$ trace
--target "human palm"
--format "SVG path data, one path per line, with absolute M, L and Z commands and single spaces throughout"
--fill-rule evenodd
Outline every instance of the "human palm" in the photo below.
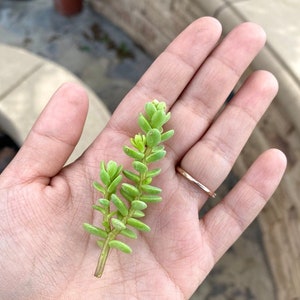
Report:
M 224 180 L 257 122 L 277 92 L 277 82 L 269 72 L 257 71 L 250 76 L 224 110 L 220 111 L 225 100 L 248 65 L 264 44 L 265 35 L 258 25 L 247 23 L 236 28 L 219 44 L 221 29 L 219 23 L 211 18 L 202 18 L 190 25 L 158 58 L 118 107 L 105 129 L 79 159 L 70 165 L 63 167 L 80 136 L 87 110 L 88 103 L 84 90 L 73 84 L 66 84 L 57 91 L 36 123 L 16 157 L 1 175 L 0 230 L 1 237 L 0 248 L 0 299 L 187 299 L 208 274 L 218 260 L 257 215 L 278 185 L 285 168 L 285 157 L 280 151 L 272 149 L 261 155 L 229 194 L 199 220 L 198 212 L 208 198 L 205 193 L 176 172 L 176 164 L 180 166 L 214 191 Z M 122 146 L 138 131 L 137 116 L 143 109 L 144 104 L 154 97 L 166 103 L 173 116 L 167 126 L 175 129 L 175 136 L 166 143 L 167 156 L 161 166 L 163 171 L 155 182 L 163 191 L 163 202 L 148 206 L 144 221 L 152 228 L 150 233 L 139 233 L 138 239 L 129 242 L 133 249 L 131 256 L 112 250 L 101 280 L 92 276 L 100 252 L 95 240 L 82 229 L 82 223 L 99 223 L 100 214 L 94 213 L 90 207 L 99 196 L 90 184 L 98 177 L 99 161 L 112 159 L 128 168 L 130 163 L 122 151 Z

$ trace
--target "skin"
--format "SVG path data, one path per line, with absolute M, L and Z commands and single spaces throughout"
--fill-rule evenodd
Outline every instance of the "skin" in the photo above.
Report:
M 24 144 L 14 159 L 0 176 L 1 197 L 0 206 L 0 299 L 188 299 L 205 278 L 218 260 L 260 212 L 278 185 L 286 167 L 285 155 L 278 150 L 271 149 L 261 154 L 233 189 L 199 221 L 198 212 L 207 199 L 206 194 L 174 170 L 178 163 L 196 179 L 214 191 L 221 185 L 258 121 L 277 93 L 277 82 L 273 75 L 265 71 L 256 71 L 248 78 L 222 113 L 218 113 L 228 95 L 245 69 L 265 44 L 265 33 L 258 25 L 249 23 L 241 24 L 220 41 L 221 26 L 215 19 L 206 17 L 195 21 L 175 39 L 157 59 L 136 85 L 126 96 L 113 115 L 106 128 L 102 131 L 94 142 L 76 162 L 64 167 L 81 134 L 88 108 L 88 101 L 85 91 L 79 86 L 72 83 L 63 85 L 53 96 L 30 132 Z M 99 252 L 94 239 L 82 229 L 82 222 L 100 224 L 100 214 L 92 211 L 91 206 L 99 196 L 90 184 L 98 178 L 99 161 L 112 159 L 130 169 L 128 158 L 122 152 L 122 148 L 137 131 L 137 114 L 143 110 L 144 104 L 154 98 L 165 101 L 173 116 L 166 129 L 174 128 L 176 133 L 166 146 L 168 154 L 161 166 L 164 172 L 153 183 L 163 189 L 163 203 L 149 205 L 144 221 L 152 228 L 150 233 L 140 234 L 137 240 L 125 240 L 134 249 L 133 254 L 127 255 L 116 250 L 112 251 L 101 280 L 93 276 Z

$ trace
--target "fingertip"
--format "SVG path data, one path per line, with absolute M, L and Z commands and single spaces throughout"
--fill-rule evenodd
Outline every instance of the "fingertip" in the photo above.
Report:
M 278 173 L 279 172 L 285 173 L 284 172 L 287 166 L 287 158 L 284 152 L 280 150 L 275 148 L 272 148 L 267 151 L 264 153 L 268 155 L 270 162 L 268 162 L 272 165 L 277 166 Z
M 266 42 L 267 36 L 266 32 L 262 26 L 256 23 L 252 22 L 246 22 L 242 23 L 237 27 L 243 28 L 245 31 L 249 33 L 249 37 L 251 35 L 257 40 L 259 40 L 264 43 Z
M 54 95 L 60 94 L 64 96 L 65 97 L 64 99 L 75 102 L 77 102 L 88 105 L 88 96 L 86 90 L 79 84 L 75 82 L 66 82 L 60 86 Z
M 249 89 L 256 92 L 257 94 L 261 95 L 264 99 L 273 100 L 277 93 L 278 93 L 279 85 L 277 79 L 271 72 L 264 70 L 257 70 L 252 73 L 248 78 L 245 83 L 246 87 L 249 83 L 248 89 Z M 257 97 L 257 100 L 260 101 L 259 97 Z
M 219 38 L 222 32 L 222 25 L 219 20 L 213 17 L 207 16 L 203 17 L 202 17 L 194 21 L 190 26 L 192 28 L 199 28 L 199 30 L 203 31 L 203 29 L 205 29 L 209 31 L 211 35 L 210 38 L 212 39 L 216 38 L 214 36 L 215 34 L 217 39 L 218 37 Z
M 247 180 L 249 180 L 251 186 L 256 186 L 256 189 L 263 195 L 266 200 L 268 200 L 278 186 L 285 172 L 287 164 L 287 159 L 284 153 L 278 149 L 272 148 L 262 153 L 250 168 L 250 169 L 246 175 Z
M 202 17 L 196 20 L 196 22 L 201 22 L 201 24 L 205 23 L 211 25 L 209 26 L 213 26 L 220 31 L 222 30 L 222 26 L 221 22 L 217 19 L 213 17 L 209 16 L 205 16 L 203 17 Z
M 221 35 L 222 31 L 222 26 L 220 22 L 216 19 L 212 17 L 207 16 L 199 18 L 194 21 L 184 30 L 181 33 L 174 41 L 180 41 L 180 45 L 177 43 L 171 43 L 167 48 L 169 51 L 177 53 L 181 50 L 181 48 L 185 51 L 184 53 L 190 52 L 193 48 L 199 53 L 203 52 L 207 55 L 204 49 L 207 47 L 210 49 L 216 45 Z M 191 55 L 190 59 L 194 56 L 199 56 L 197 55 Z
M 279 88 L 279 84 L 277 79 L 274 74 L 273 74 L 270 72 L 265 70 L 261 70 L 260 73 L 264 75 L 264 81 L 268 87 L 274 91 L 274 98 L 277 93 Z
M 81 136 L 88 111 L 88 97 L 83 87 L 76 83 L 70 82 L 64 84 L 57 90 L 48 103 L 33 126 L 18 154 L 21 159 L 31 166 L 23 172 L 19 172 L 19 176 L 21 180 L 30 180 L 38 178 L 50 178 L 56 175 L 64 165 L 73 151 Z M 18 161 L 16 161 L 16 166 L 18 166 Z
M 231 37 L 238 38 L 239 40 L 239 44 L 242 45 L 242 44 L 247 45 L 248 52 L 252 52 L 257 54 L 257 52 L 261 50 L 264 46 L 266 42 L 266 33 L 263 28 L 259 25 L 255 23 L 251 22 L 245 22 L 238 25 L 229 32 L 228 35 L 231 39 Z

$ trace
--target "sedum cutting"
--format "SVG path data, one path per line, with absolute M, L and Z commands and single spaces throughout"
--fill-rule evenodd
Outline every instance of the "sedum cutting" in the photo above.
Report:
M 132 160 L 132 170 L 124 170 L 122 166 L 113 161 L 107 163 L 101 162 L 99 175 L 101 182 L 94 182 L 93 187 L 102 194 L 97 204 L 92 207 L 102 214 L 101 228 L 87 223 L 83 224 L 84 229 L 88 232 L 98 237 L 97 243 L 101 250 L 95 273 L 95 277 L 101 277 L 110 251 L 113 247 L 125 253 L 131 253 L 132 249 L 127 244 L 117 239 L 120 235 L 128 238 L 137 239 L 136 230 L 146 232 L 150 231 L 150 227 L 142 221 L 148 204 L 160 202 L 162 199 L 160 195 L 161 189 L 155 186 L 151 185 L 152 179 L 160 173 L 161 168 L 151 168 L 151 164 L 160 160 L 165 157 L 166 153 L 163 143 L 174 135 L 174 129 L 164 132 L 163 125 L 167 123 L 170 118 L 170 112 L 166 113 L 166 103 L 154 100 L 145 104 L 145 114 L 138 115 L 138 122 L 141 132 L 130 139 L 131 147 L 126 146 L 122 147 L 126 155 Z M 126 183 L 122 180 L 126 176 Z

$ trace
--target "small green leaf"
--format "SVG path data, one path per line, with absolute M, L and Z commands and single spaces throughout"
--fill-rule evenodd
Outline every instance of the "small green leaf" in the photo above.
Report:
M 117 171 L 118 167 L 116 162 L 111 160 L 107 163 L 107 172 L 110 177 L 110 178 L 114 178 L 117 173 Z
M 146 177 L 142 182 L 142 184 L 147 185 L 151 184 L 152 180 L 152 178 L 150 177 Z
M 125 153 L 126 154 L 130 157 L 132 157 L 132 158 L 140 160 L 144 158 L 144 154 L 139 151 L 137 151 L 127 146 L 124 146 L 123 149 Z
M 109 218 L 110 220 L 113 216 L 117 215 L 118 212 L 117 211 L 113 211 L 111 212 L 107 215 L 108 220 Z
M 154 106 L 153 102 L 147 102 L 145 106 L 145 110 L 150 119 L 157 110 L 155 104 Z
M 155 203 L 160 202 L 162 201 L 162 197 L 154 195 L 144 195 L 140 197 L 140 200 L 148 203 Z
M 100 237 L 105 239 L 107 237 L 107 233 L 104 230 L 100 228 L 87 223 L 84 223 L 83 226 L 84 229 L 89 233 Z
M 114 193 L 116 190 L 122 179 L 122 175 L 118 175 L 111 183 L 108 187 L 107 191 L 110 193 Z
M 135 137 L 130 139 L 131 143 L 136 149 L 142 153 L 145 151 L 145 143 L 146 139 L 144 135 L 138 134 L 136 135 L 135 136 Z
M 92 205 L 92 208 L 102 213 L 103 215 L 106 214 L 106 210 L 102 207 L 97 205 Z
M 135 197 L 140 193 L 138 189 L 136 187 L 132 185 L 127 183 L 123 183 L 121 189 L 122 190 L 126 192 L 126 193 L 134 198 Z
M 149 177 L 153 177 L 152 178 L 160 174 L 161 170 L 160 168 L 155 168 L 157 169 L 149 170 L 146 175 Z
M 127 216 L 128 214 L 128 210 L 126 206 L 123 202 L 117 195 L 113 194 L 111 195 L 111 199 L 114 204 L 118 210 L 121 214 L 123 216 Z
M 165 112 L 166 108 L 166 103 L 162 101 L 157 101 L 157 105 L 156 103 L 157 110 L 161 110 Z
M 118 230 L 122 230 L 126 229 L 126 225 L 120 220 L 115 218 L 113 218 L 112 217 L 111 222 L 114 228 L 116 228 Z
M 104 241 L 102 240 L 97 240 L 97 242 L 96 242 L 98 246 L 102 249 L 104 244 Z
M 132 217 L 137 218 L 141 218 L 145 216 L 145 213 L 141 211 L 137 210 L 136 211 L 135 210 L 132 216 Z
M 163 142 L 171 138 L 174 134 L 174 130 L 170 130 L 162 134 L 161 135 L 161 142 Z
M 161 128 L 166 121 L 166 116 L 164 111 L 160 110 L 159 110 L 157 111 L 156 111 L 153 115 L 151 119 L 151 125 L 153 128 L 157 128 L 157 129 Z
M 110 224 L 108 220 L 104 220 L 102 223 L 103 227 L 107 229 L 108 230 L 110 230 Z
M 135 135 L 133 140 L 134 140 L 135 143 L 143 143 L 144 141 L 143 135 L 141 135 L 140 133 Z
M 100 172 L 100 176 L 101 180 L 105 186 L 108 186 L 110 183 L 110 177 L 106 170 L 103 168 Z
M 123 170 L 123 175 L 124 173 L 125 177 L 132 181 L 136 183 L 139 183 L 140 181 L 140 177 L 136 174 L 132 172 L 127 170 Z
M 93 187 L 97 190 L 103 194 L 105 194 L 105 192 L 106 192 L 104 187 L 99 183 L 95 181 L 94 183 L 93 181 Z
M 139 220 L 138 220 L 134 218 L 130 218 L 127 220 L 127 224 L 141 231 L 148 232 L 151 230 L 149 226 Z
M 127 238 L 137 239 L 137 234 L 133 231 L 127 228 L 123 230 L 119 233 L 122 234 L 124 236 L 129 237 Z
M 140 173 L 143 174 L 148 171 L 148 169 L 147 165 L 143 163 L 138 161 L 134 161 L 133 164 L 134 169 Z
M 104 207 L 109 207 L 110 203 L 110 201 L 106 199 L 102 198 L 101 198 L 97 200 L 99 201 L 98 202 Z
M 160 150 L 162 151 L 159 151 L 149 155 L 149 156 L 146 157 L 146 162 L 149 163 L 157 161 L 161 159 L 166 155 L 166 151 L 164 150 Z
M 109 247 L 111 248 L 115 248 L 123 252 L 128 254 L 132 253 L 132 249 L 126 244 L 120 241 L 114 240 L 109 242 Z
M 152 153 L 158 152 L 162 150 L 164 150 L 164 145 L 158 145 L 152 148 Z
M 169 111 L 166 115 L 165 119 L 165 123 L 169 121 L 171 117 L 171 113 Z
M 120 174 L 122 172 L 123 168 L 122 164 L 121 166 L 120 164 L 117 169 L 117 170 L 116 174 Z
M 145 202 L 137 200 L 133 200 L 135 201 L 132 201 L 131 206 L 133 209 L 138 210 L 143 210 L 147 208 L 147 204 Z
M 126 192 L 126 191 L 121 188 L 120 191 L 121 195 L 128 201 L 130 202 L 134 200 L 135 197 L 133 197 Z
M 142 185 L 141 187 L 142 191 L 148 194 L 155 195 L 161 193 L 162 190 L 159 188 L 154 186 L 148 185 Z
M 158 145 L 160 143 L 161 139 L 161 134 L 159 130 L 155 128 L 148 131 L 146 137 L 146 142 L 149 147 L 154 147 Z
M 152 128 L 146 118 L 141 114 L 140 114 L 138 118 L 138 123 L 141 129 L 146 133 L 150 130 L 152 129 Z

